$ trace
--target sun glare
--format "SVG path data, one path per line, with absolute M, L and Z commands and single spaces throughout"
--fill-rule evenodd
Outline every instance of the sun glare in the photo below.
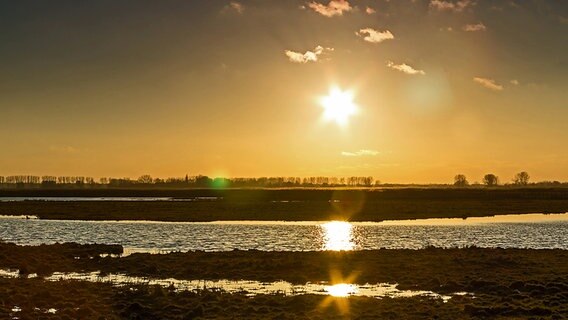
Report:
M 357 113 L 357 107 L 353 100 L 353 94 L 349 91 L 344 91 L 337 87 L 332 87 L 328 95 L 321 98 L 320 103 L 324 110 L 323 116 L 326 121 L 335 121 L 338 125 L 343 127 L 348 124 L 349 117 Z
M 354 245 L 352 237 L 352 226 L 350 223 L 342 221 L 331 221 L 321 225 L 324 233 L 324 250 L 331 250 L 335 251 L 346 250 L 353 250 Z
M 348 284 L 342 283 L 341 284 L 337 284 L 325 287 L 324 290 L 334 297 L 347 297 L 350 295 L 357 293 L 357 286 L 352 284 Z

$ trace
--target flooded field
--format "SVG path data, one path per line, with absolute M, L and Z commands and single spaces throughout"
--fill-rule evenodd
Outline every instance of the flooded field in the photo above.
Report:
M 107 274 L 103 275 L 99 272 L 82 273 L 72 272 L 68 273 L 56 272 L 44 279 L 48 281 L 64 281 L 68 280 L 107 283 L 117 286 L 134 286 L 141 285 L 158 286 L 173 289 L 179 292 L 184 291 L 219 290 L 228 293 L 239 293 L 250 297 L 262 294 L 278 294 L 286 296 L 292 296 L 309 294 L 318 295 L 327 295 L 337 297 L 348 297 L 352 296 L 382 298 L 388 297 L 393 298 L 399 298 L 421 296 L 448 301 L 452 295 L 442 295 L 427 290 L 399 290 L 396 284 L 383 283 L 373 284 L 336 283 L 332 284 L 325 282 L 300 284 L 293 284 L 286 281 L 263 282 L 252 280 L 187 280 L 170 278 L 162 279 L 129 276 L 124 274 Z M 9 278 L 16 278 L 20 276 L 17 270 L 0 269 L 0 277 Z M 26 278 L 36 278 L 37 274 L 29 274 Z M 453 295 L 463 295 L 468 294 L 464 292 L 458 292 Z
M 422 250 L 372 250 L 287 252 L 250 250 L 246 251 L 211 252 L 196 251 L 163 255 L 135 254 L 124 257 L 102 257 L 101 253 L 116 253 L 122 251 L 120 247 L 104 245 L 59 244 L 36 246 L 20 246 L 0 242 L 0 294 L 4 302 L 0 307 L 0 318 L 34 319 L 39 318 L 130 318 L 134 312 L 143 319 L 170 318 L 180 314 L 188 317 L 205 316 L 209 318 L 222 318 L 228 310 L 238 318 L 254 318 L 278 317 L 285 314 L 287 319 L 305 311 L 304 318 L 335 319 L 349 311 L 347 318 L 433 318 L 456 319 L 487 318 L 547 318 L 560 319 L 568 312 L 566 302 L 567 250 L 496 249 L 474 248 L 452 249 L 429 248 Z
M 223 221 L 203 223 L 181 222 L 121 221 L 91 221 L 27 219 L 23 217 L 5 217 L 0 220 L 0 240 L 25 245 L 32 245 L 68 242 L 118 244 L 124 246 L 126 254 L 137 252 L 166 253 L 164 252 L 197 250 L 210 251 L 248 250 L 281 251 L 360 250 L 387 248 L 392 249 L 419 249 L 431 246 L 446 248 L 473 246 L 495 248 L 568 249 L 568 214 L 527 214 L 463 219 L 434 219 L 374 222 L 344 222 L 340 221 L 320 222 L 246 221 Z

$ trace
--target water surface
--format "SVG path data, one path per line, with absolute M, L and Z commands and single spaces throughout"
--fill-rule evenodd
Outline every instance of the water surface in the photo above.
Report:
M 396 298 L 420 296 L 432 298 L 441 299 L 445 302 L 451 299 L 452 295 L 463 295 L 468 293 L 460 292 L 449 295 L 442 295 L 431 291 L 419 290 L 401 290 L 397 288 L 397 284 L 382 283 L 374 284 L 367 284 L 339 283 L 331 284 L 327 282 L 307 283 L 302 285 L 294 284 L 285 281 L 265 282 L 250 280 L 180 280 L 172 278 L 162 279 L 129 276 L 124 274 L 108 274 L 102 275 L 98 272 L 84 273 L 72 272 L 68 273 L 56 272 L 42 279 L 49 281 L 82 281 L 110 283 L 116 286 L 155 285 L 180 291 L 187 291 L 218 290 L 232 294 L 239 293 L 250 297 L 262 294 L 278 294 L 290 296 L 309 294 L 316 295 L 325 295 L 337 297 L 346 297 L 355 296 L 379 298 Z M 21 277 L 17 270 L 0 270 L 0 277 L 11 278 Z
M 472 246 L 487 247 L 549 249 L 568 249 L 568 214 L 532 214 L 463 219 L 434 219 L 378 222 L 332 222 L 228 221 L 200 223 L 184 222 L 117 221 L 74 221 L 9 218 L 0 219 L 0 240 L 25 245 L 51 244 L 57 242 L 121 244 L 127 253 L 140 252 L 163 252 L 196 250 L 213 251 L 243 250 L 254 249 L 268 251 L 358 250 L 387 248 L 398 249 L 418 249 L 430 246 L 446 248 Z
M 98 201 L 118 201 L 122 202 L 135 201 L 148 201 L 152 202 L 159 201 L 214 201 L 222 198 L 216 197 L 195 197 L 185 198 L 163 197 L 0 197 L 0 202 L 10 202 L 33 201 L 58 201 L 65 202 Z

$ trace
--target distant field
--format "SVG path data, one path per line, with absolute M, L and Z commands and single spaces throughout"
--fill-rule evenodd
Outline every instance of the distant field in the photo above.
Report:
M 0 215 L 36 215 L 43 219 L 122 220 L 198 221 L 233 220 L 251 220 L 320 221 L 334 219 L 357 221 L 372 221 L 429 218 L 458 218 L 504 214 L 541 213 L 568 213 L 568 189 L 561 188 L 555 189 L 538 188 L 456 189 L 451 188 L 421 189 L 410 189 L 355 190 L 309 189 L 234 189 L 222 190 L 202 189 L 180 190 L 162 189 L 124 190 L 116 189 L 94 190 L 85 189 L 53 190 L 0 190 L 0 197 L 171 197 L 177 199 L 194 199 L 194 201 L 83 201 L 79 202 L 49 201 L 0 202 Z

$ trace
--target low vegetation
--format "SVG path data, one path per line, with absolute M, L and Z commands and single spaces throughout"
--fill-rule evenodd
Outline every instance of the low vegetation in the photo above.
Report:
M 23 274 L 38 273 L 38 278 L 0 279 L 0 317 L 9 317 L 14 306 L 19 306 L 21 318 L 57 318 L 158 319 L 225 318 L 229 317 L 246 318 L 354 318 L 363 316 L 389 319 L 412 318 L 430 319 L 511 318 L 546 318 L 559 319 L 568 313 L 568 263 L 568 250 L 484 249 L 479 248 L 404 250 L 376 250 L 352 252 L 280 252 L 238 251 L 211 253 L 199 252 L 175 253 L 164 255 L 136 254 L 122 258 L 100 257 L 99 253 L 106 251 L 115 253 L 121 249 L 114 246 L 84 246 L 69 244 L 33 247 L 0 243 L 0 268 L 26 268 Z M 398 283 L 400 289 L 429 290 L 441 293 L 467 292 L 472 295 L 455 296 L 446 303 L 424 297 L 387 299 L 359 298 L 334 298 L 310 295 L 286 297 L 278 294 L 247 297 L 243 294 L 228 294 L 215 290 L 192 292 L 176 292 L 163 288 L 138 285 L 117 288 L 107 284 L 72 281 L 46 282 L 40 277 L 55 271 L 80 272 L 97 271 L 155 278 L 260 280 L 265 281 L 284 280 L 299 284 L 309 281 L 351 282 L 360 284 L 385 282 Z M 49 308 L 58 309 L 56 314 L 44 313 Z
M 199 221 L 234 220 L 252 220 L 317 221 L 334 220 L 367 221 L 431 218 L 459 218 L 505 214 L 540 213 L 568 213 L 568 189 L 562 188 L 467 189 L 455 188 L 433 189 L 388 189 L 384 190 L 364 189 L 237 189 L 215 190 L 211 189 L 171 190 L 165 189 L 143 190 L 117 189 L 95 190 L 14 190 L 0 192 L 0 196 L 34 196 L 51 197 L 56 196 L 97 197 L 172 197 L 172 201 L 34 201 L 0 202 L 0 215 L 36 215 L 43 219 L 120 220 Z

